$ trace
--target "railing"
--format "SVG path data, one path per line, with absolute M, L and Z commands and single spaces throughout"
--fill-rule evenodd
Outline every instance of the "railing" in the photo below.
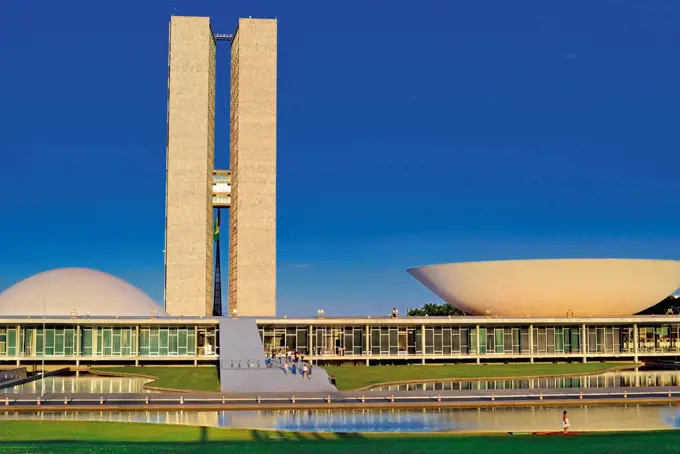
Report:
M 253 369 L 266 368 L 266 363 L 258 359 L 222 359 L 221 362 L 221 369 Z
M 626 389 L 613 391 L 583 391 L 575 389 L 569 392 L 546 390 L 542 392 L 535 390 L 526 393 L 514 392 L 505 393 L 491 390 L 469 394 L 453 395 L 449 394 L 413 393 L 409 394 L 379 393 L 374 392 L 331 394 L 321 393 L 311 396 L 301 396 L 297 398 L 293 393 L 289 396 L 279 394 L 271 395 L 243 397 L 209 396 L 146 396 L 142 397 L 138 394 L 120 395 L 104 395 L 85 397 L 66 394 L 55 394 L 41 397 L 36 395 L 5 395 L 4 407 L 19 406 L 39 407 L 43 406 L 58 407 L 76 406 L 105 409 L 108 404 L 110 409 L 118 409 L 122 406 L 132 406 L 154 407 L 190 405 L 200 406 L 276 404 L 281 405 L 300 403 L 338 405 L 355 405 L 364 403 L 384 405 L 388 403 L 407 404 L 417 403 L 432 406 L 470 402 L 487 405 L 499 402 L 560 402 L 571 401 L 577 402 L 590 399 L 604 399 L 618 404 L 639 399 L 652 399 L 662 401 L 669 399 L 676 400 L 680 399 L 680 392 L 677 388 L 664 390 L 644 390 L 634 391 Z

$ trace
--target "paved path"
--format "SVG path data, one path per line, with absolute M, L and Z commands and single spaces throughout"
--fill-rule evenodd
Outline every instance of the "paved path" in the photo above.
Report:
M 680 402 L 680 387 L 656 387 L 616 388 L 561 389 L 483 390 L 376 392 L 351 391 L 328 393 L 286 393 L 236 394 L 199 392 L 177 393 L 97 394 L 84 393 L 70 394 L 52 393 L 42 397 L 37 393 L 0 394 L 0 405 L 4 405 L 6 411 L 34 411 L 39 409 L 46 411 L 102 411 L 113 410 L 118 411 L 174 409 L 199 410 L 221 410 L 283 408 L 362 408 L 391 407 L 396 408 L 419 407 L 456 407 L 584 405 L 660 403 L 666 404 Z

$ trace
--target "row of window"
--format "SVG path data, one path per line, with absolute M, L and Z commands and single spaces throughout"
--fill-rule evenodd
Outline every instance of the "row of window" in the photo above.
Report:
M 476 355 L 478 347 L 481 355 L 571 354 L 586 353 L 632 353 L 636 350 L 633 326 L 587 326 L 585 332 L 578 326 L 534 326 L 531 332 L 528 326 L 480 326 L 478 332 L 475 326 L 426 326 L 423 331 L 422 326 L 374 326 L 367 328 L 363 326 L 305 326 L 281 327 L 266 325 L 259 330 L 266 352 L 279 352 L 295 350 L 308 355 L 322 356 L 409 355 Z M 59 325 L 43 327 L 0 327 L 0 356 L 171 356 L 217 355 L 217 327 L 159 327 L 80 327 L 80 344 L 76 327 Z M 680 352 L 680 323 L 651 326 L 638 325 L 637 338 L 637 352 L 644 353 Z
M 631 353 L 635 352 L 634 339 L 634 330 L 632 326 L 586 326 L 585 334 L 580 326 L 533 326 L 531 333 L 528 326 L 479 326 L 479 342 L 476 326 L 426 326 L 423 333 L 422 327 L 381 326 L 377 327 L 350 326 L 279 327 L 266 325 L 259 329 L 266 352 L 277 353 L 293 350 L 317 356 L 390 355 L 475 355 L 479 346 L 479 354 L 485 355 L 566 354 L 604 354 Z M 680 352 L 680 323 L 655 326 L 638 326 L 638 352 Z
M 217 328 L 174 327 L 139 327 L 139 340 L 136 327 L 82 327 L 80 331 L 80 356 L 182 356 L 217 355 Z M 12 328 L 0 328 L 0 356 L 78 356 L 78 332 L 76 328 L 60 326 L 48 326 L 44 329 L 40 327 Z

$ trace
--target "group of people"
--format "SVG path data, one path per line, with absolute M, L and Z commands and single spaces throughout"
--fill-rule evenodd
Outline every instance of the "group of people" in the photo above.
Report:
M 283 361 L 283 367 L 286 372 L 290 371 L 294 375 L 300 374 L 304 378 L 312 379 L 312 365 L 304 361 L 304 356 L 300 354 L 296 351 L 288 351 Z M 272 352 L 272 359 L 274 355 Z
M 304 361 L 304 356 L 296 351 L 288 351 L 285 356 L 281 355 L 279 359 L 281 365 L 286 373 L 290 371 L 294 375 L 300 374 L 304 378 L 312 379 L 312 365 Z M 274 352 L 269 353 L 265 352 L 266 357 L 265 361 L 267 368 L 273 368 L 273 360 L 278 359 Z M 336 380 L 335 376 L 329 377 L 329 382 L 334 386 L 336 386 Z

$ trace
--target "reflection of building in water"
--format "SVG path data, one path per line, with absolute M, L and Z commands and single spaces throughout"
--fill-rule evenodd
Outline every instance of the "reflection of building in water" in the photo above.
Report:
M 680 386 L 680 371 L 621 371 L 619 372 L 611 372 L 597 375 L 566 377 L 547 377 L 524 379 L 504 380 L 443 381 L 387 385 L 378 386 L 370 390 L 377 391 L 445 391 L 499 389 L 564 389 L 587 388 L 628 387 L 642 387 L 646 386 L 655 387 Z
M 143 412 L 135 411 L 125 412 L 109 411 L 87 412 L 70 412 L 10 412 L 0 413 L 0 419 L 41 420 L 93 421 L 120 422 L 153 423 L 180 424 L 212 426 L 218 426 L 217 412 L 151 411 Z
M 267 411 L 221 411 L 219 414 L 220 425 L 224 427 L 248 428 L 275 429 L 276 427 L 276 416 Z
M 48 377 L 44 379 L 44 387 L 46 393 L 154 393 L 155 391 L 145 389 L 143 385 L 153 380 L 144 378 L 130 377 L 109 377 L 80 375 L 82 376 L 73 376 L 59 377 L 61 376 Z M 6 390 L 7 392 L 18 393 L 37 393 L 42 392 L 43 384 L 40 379 L 30 382 L 15 386 Z
M 184 424 L 241 428 L 336 432 L 433 432 L 437 431 L 462 432 L 506 432 L 561 431 L 561 407 L 502 408 L 470 409 L 406 410 L 384 409 L 376 410 L 366 409 L 339 411 L 307 411 L 203 412 L 181 411 L 113 412 L 28 412 L 22 413 L 8 412 L 0 413 L 0 419 L 59 420 L 78 420 Z M 656 430 L 676 428 L 680 420 L 678 410 L 670 405 L 666 406 L 627 405 L 627 406 L 574 407 L 568 409 L 573 430 L 578 431 Z

